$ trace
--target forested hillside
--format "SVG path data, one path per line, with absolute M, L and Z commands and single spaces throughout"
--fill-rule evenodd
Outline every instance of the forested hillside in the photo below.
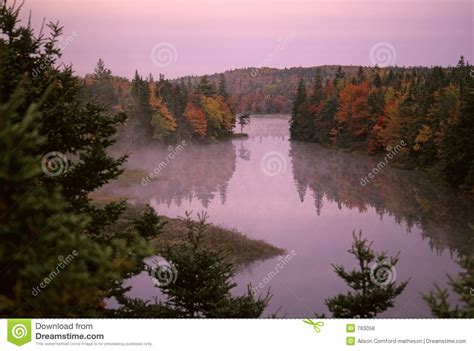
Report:
M 317 67 L 297 67 L 281 69 L 271 68 L 266 67 L 260 68 L 247 68 L 231 70 L 223 73 L 227 86 L 228 91 L 237 112 L 248 112 L 257 114 L 262 113 L 291 113 L 293 99 L 300 79 L 304 80 L 309 88 L 318 70 L 322 81 L 333 80 L 341 69 L 344 73 L 345 77 L 352 78 L 357 76 L 359 70 L 359 66 L 347 66 L 326 65 Z M 216 73 L 208 77 L 211 82 L 217 85 L 222 74 Z M 198 84 L 201 77 L 195 76 L 193 77 L 184 77 L 184 81 L 190 81 L 193 85 Z M 394 67 L 386 70 L 391 70 L 395 73 L 403 72 L 407 70 L 406 68 Z M 375 68 L 363 67 L 364 74 L 370 74 Z M 425 67 L 416 67 L 417 72 L 424 72 L 430 69 Z M 378 69 L 382 71 L 385 69 Z

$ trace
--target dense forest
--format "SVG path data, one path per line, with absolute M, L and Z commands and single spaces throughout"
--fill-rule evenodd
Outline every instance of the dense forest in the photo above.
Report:
M 474 134 L 474 80 L 471 76 L 472 68 L 462 57 L 456 67 L 448 69 L 437 67 L 423 70 L 415 69 L 398 71 L 390 68 L 366 70 L 359 68 L 357 76 L 347 76 L 343 68 L 339 68 L 334 78 L 324 81 L 322 73 L 317 70 L 311 89 L 307 88 L 304 79 L 300 80 L 295 96 L 291 115 L 290 130 L 292 139 L 317 142 L 323 145 L 373 154 L 396 150 L 393 164 L 410 168 L 420 168 L 428 171 L 433 177 L 442 179 L 451 186 L 462 187 L 472 191 L 474 187 L 474 144 L 471 139 Z
M 300 79 L 305 80 L 308 90 L 317 73 L 323 81 L 332 80 L 337 76 L 342 68 L 344 75 L 350 79 L 357 77 L 359 70 L 358 66 L 323 65 L 316 67 L 294 67 L 281 69 L 265 67 L 257 68 L 253 67 L 230 70 L 223 73 L 218 73 L 207 76 L 210 81 L 217 85 L 223 74 L 227 84 L 227 88 L 236 111 L 241 112 L 247 112 L 257 114 L 289 114 L 292 109 L 293 101 Z M 182 78 L 190 82 L 195 85 L 199 83 L 201 77 L 197 76 L 187 76 Z M 390 67 L 396 73 L 408 71 L 408 68 L 398 67 Z M 430 69 L 426 67 L 416 67 L 417 72 L 426 72 Z M 361 68 L 368 74 L 374 69 L 369 67 Z M 178 78 L 175 82 L 180 82 Z
M 235 125 L 234 111 L 227 92 L 225 79 L 222 75 L 217 86 L 210 82 L 205 75 L 194 87 L 189 81 L 181 80 L 177 83 L 169 82 L 162 74 L 156 82 L 151 74 L 145 79 L 136 72 L 134 78 L 131 82 L 124 78 L 113 76 L 110 70 L 106 68 L 104 62 L 100 58 L 93 74 L 86 75 L 83 81 L 84 88 L 82 93 L 85 100 L 94 100 L 109 111 L 117 112 L 122 111 L 131 117 L 122 129 L 127 139 L 132 136 L 136 144 L 146 144 L 153 140 L 165 141 L 174 140 L 215 140 L 230 135 Z

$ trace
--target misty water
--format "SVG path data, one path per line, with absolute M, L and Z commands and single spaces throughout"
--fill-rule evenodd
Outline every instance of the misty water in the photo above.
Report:
M 431 291 L 434 283 L 447 288 L 447 274 L 454 276 L 461 270 L 456 262 L 459 254 L 472 251 L 474 244 L 473 233 L 468 223 L 474 224 L 472 201 L 451 189 L 433 184 L 417 172 L 386 167 L 368 184 L 362 187 L 361 180 L 377 165 L 379 158 L 352 154 L 324 148 L 317 144 L 289 141 L 288 116 L 253 116 L 250 125 L 243 129 L 250 136 L 246 139 L 235 139 L 208 145 L 188 145 L 161 170 L 156 180 L 144 186 L 140 181 L 108 185 L 103 190 L 116 195 L 125 195 L 133 201 L 148 203 L 160 214 L 172 217 L 183 216 L 186 211 L 206 211 L 212 223 L 237 229 L 252 238 L 264 240 L 287 251 L 287 258 L 277 257 L 254 263 L 240 271 L 236 277 L 237 287 L 233 290 L 237 294 L 245 293 L 249 283 L 253 286 L 264 285 L 263 293 L 270 287 L 273 296 L 264 316 L 281 309 L 280 316 L 293 317 L 310 317 L 317 313 L 329 314 L 323 300 L 350 289 L 333 271 L 332 264 L 342 264 L 349 268 L 355 267 L 356 261 L 347 251 L 352 243 L 352 232 L 362 230 L 363 235 L 373 242 L 376 250 L 385 250 L 393 256 L 400 251 L 400 260 L 395 269 L 396 281 L 410 280 L 407 289 L 397 298 L 395 307 L 380 315 L 382 317 L 431 317 L 430 311 L 419 293 Z M 146 150 L 132 152 L 127 165 L 128 169 L 151 171 L 163 161 L 169 152 L 168 145 L 159 145 Z M 129 295 L 147 300 L 163 296 L 145 272 L 123 283 L 132 287 Z

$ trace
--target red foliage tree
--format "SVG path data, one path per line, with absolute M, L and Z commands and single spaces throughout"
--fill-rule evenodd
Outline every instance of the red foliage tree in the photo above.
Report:
M 207 123 L 206 116 L 204 112 L 201 108 L 197 106 L 190 100 L 187 103 L 186 108 L 183 115 L 192 127 L 194 133 L 201 137 L 205 137 L 207 130 Z
M 340 93 L 339 98 L 339 108 L 336 115 L 336 120 L 338 129 L 346 130 L 351 136 L 357 139 L 362 139 L 366 137 L 368 132 L 368 120 L 370 116 L 368 102 L 369 88 L 367 82 L 364 82 L 360 84 L 347 84 Z

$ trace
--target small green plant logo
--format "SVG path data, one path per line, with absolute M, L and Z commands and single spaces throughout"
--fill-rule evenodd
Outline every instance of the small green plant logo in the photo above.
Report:
M 304 320 L 302 321 L 307 324 L 312 325 L 316 333 L 320 333 L 321 329 L 319 328 L 324 326 L 324 322 L 321 321 L 315 322 L 309 319 Z
M 346 345 L 352 346 L 355 345 L 356 341 L 355 343 L 355 337 L 351 337 L 353 336 L 349 337 L 346 337 Z
M 13 319 L 7 321 L 7 341 L 18 346 L 21 346 L 31 341 L 31 319 Z
M 346 324 L 346 332 L 351 333 L 355 332 L 355 324 Z

